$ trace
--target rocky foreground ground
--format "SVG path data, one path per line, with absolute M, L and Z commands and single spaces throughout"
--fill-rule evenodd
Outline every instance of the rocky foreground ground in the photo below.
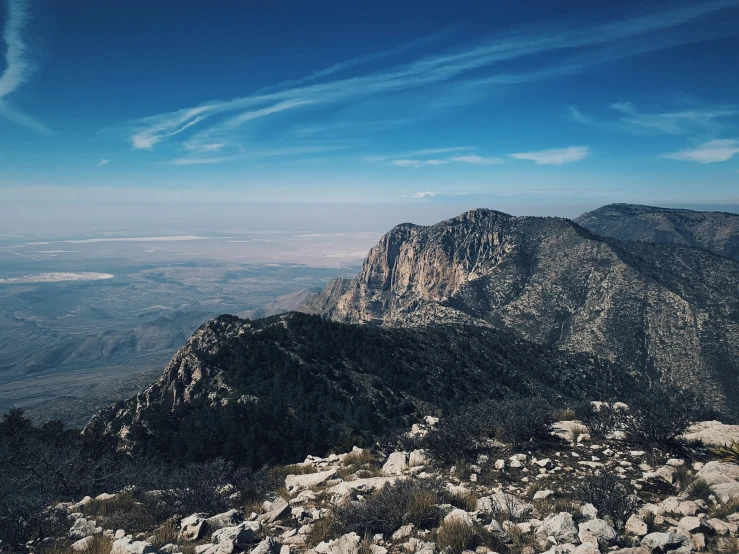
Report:
M 681 440 L 668 448 L 637 448 L 617 432 L 603 441 L 594 439 L 578 421 L 559 421 L 552 430 L 561 439 L 535 451 L 499 446 L 496 456 L 480 455 L 474 464 L 441 464 L 423 450 L 384 452 L 357 449 L 325 458 L 310 456 L 301 463 L 283 468 L 282 486 L 268 500 L 217 514 L 202 513 L 182 514 L 144 532 L 110 526 L 123 520 L 120 512 L 135 513 L 138 504 L 156 504 L 163 491 L 124 491 L 60 505 L 69 515 L 70 528 L 67 537 L 26 545 L 29 552 L 87 552 L 106 554 L 228 554 L 242 552 L 253 554 L 376 554 L 399 553 L 416 554 L 505 553 L 594 554 L 609 552 L 621 554 L 687 554 L 691 552 L 739 553 L 739 464 L 718 459 L 708 446 L 739 439 L 739 427 L 713 422 L 696 423 Z M 436 419 L 428 417 L 425 425 L 415 425 L 410 435 L 419 437 L 438 424 Z M 217 492 L 239 501 L 239 491 L 227 486 Z

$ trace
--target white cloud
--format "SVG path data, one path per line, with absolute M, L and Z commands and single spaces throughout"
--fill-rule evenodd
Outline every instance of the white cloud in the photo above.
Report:
M 503 159 L 496 157 L 482 157 L 475 154 L 470 155 L 458 156 L 450 158 L 451 161 L 458 162 L 467 163 L 477 165 L 481 165 L 500 164 L 505 163 Z
M 418 168 L 423 166 L 424 162 L 420 160 L 406 159 L 401 159 L 399 160 L 395 160 L 391 163 L 396 166 L 403 167 Z
M 28 3 L 24 0 L 8 0 L 8 6 L 7 21 L 2 36 L 6 46 L 5 61 L 6 68 L 0 76 L 0 116 L 21 125 L 32 129 L 42 134 L 50 134 L 51 132 L 45 125 L 25 113 L 18 107 L 8 102 L 5 98 L 27 82 L 35 70 L 35 65 L 31 60 L 29 49 L 22 37 L 23 30 L 28 26 L 30 19 L 30 11 Z
M 705 143 L 694 149 L 688 149 L 673 153 L 665 154 L 661 156 L 668 159 L 697 162 L 703 164 L 729 161 L 734 155 L 739 154 L 739 140 L 723 139 L 725 140 L 713 140 Z
M 560 148 L 529 152 L 510 154 L 511 157 L 522 160 L 529 160 L 534 162 L 538 165 L 560 165 L 579 161 L 585 159 L 589 154 L 589 148 L 582 146 L 572 146 L 565 148 Z
M 450 162 L 447 161 L 449 160 L 436 159 L 432 159 L 430 160 L 426 160 L 425 163 L 427 165 L 442 165 Z
M 636 112 L 635 105 L 631 102 L 618 101 L 608 106 L 613 109 L 621 112 L 626 114 L 630 114 Z
M 108 159 L 101 158 L 96 165 L 99 167 L 106 165 L 110 162 L 109 161 Z
M 225 101 L 213 101 L 193 107 L 161 114 L 135 122 L 137 129 L 130 140 L 136 149 L 150 149 L 161 142 L 196 127 L 201 142 L 216 143 L 235 140 L 233 135 L 244 123 L 286 111 L 333 104 L 354 102 L 359 99 L 440 84 L 460 79 L 462 85 L 471 89 L 552 79 L 576 72 L 616 59 L 706 39 L 739 34 L 739 25 L 726 25 L 723 31 L 700 25 L 687 25 L 697 20 L 737 4 L 737 0 L 724 0 L 689 4 L 669 11 L 653 12 L 626 19 L 591 25 L 577 25 L 555 22 L 545 28 L 519 28 L 495 35 L 474 47 L 449 51 L 415 60 L 387 70 L 367 73 L 352 77 L 311 84 L 304 82 L 333 75 L 348 67 L 353 67 L 373 58 L 373 54 L 348 60 L 312 74 L 296 86 L 285 86 L 274 91 L 257 93 Z M 552 54 L 561 52 L 565 54 L 556 56 L 539 56 L 531 68 L 519 73 L 495 71 L 493 66 L 522 58 L 533 59 L 538 54 Z M 488 75 L 478 76 L 483 69 L 488 70 Z M 669 32 L 678 26 L 681 32 Z
M 410 197 L 419 199 L 424 198 L 429 198 L 437 196 L 438 192 L 427 191 L 425 192 L 417 192 L 410 195 Z

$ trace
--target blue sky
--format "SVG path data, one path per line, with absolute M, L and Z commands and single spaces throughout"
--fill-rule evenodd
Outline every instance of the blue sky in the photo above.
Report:
M 548 1 L 506 3 L 460 0 L 453 2 L 226 1 L 0 0 L 0 202 L 73 201 L 362 202 L 435 203 L 466 201 L 490 206 L 502 198 L 519 204 L 636 202 L 658 204 L 739 203 L 739 1 L 623 3 Z

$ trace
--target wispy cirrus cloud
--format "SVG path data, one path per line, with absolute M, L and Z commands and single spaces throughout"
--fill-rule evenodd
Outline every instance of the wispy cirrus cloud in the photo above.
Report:
M 31 20 L 30 4 L 25 0 L 9 0 L 7 4 L 8 8 L 7 19 L 2 35 L 6 47 L 5 54 L 5 60 L 6 68 L 0 76 L 0 116 L 18 124 L 34 130 L 42 134 L 51 134 L 50 129 L 15 105 L 6 100 L 8 96 L 28 81 L 35 71 L 35 64 L 32 60 L 29 48 L 24 40 L 23 35 Z
M 108 164 L 110 160 L 103 158 L 102 158 L 96 163 L 97 167 L 100 167 Z
M 547 149 L 538 151 L 526 152 L 510 154 L 510 156 L 516 159 L 533 161 L 536 165 L 561 165 L 580 161 L 586 158 L 589 154 L 589 148 L 584 146 L 571 146 L 566 148 Z
M 728 8 L 739 6 L 739 0 L 713 0 L 605 23 L 585 25 L 561 22 L 538 28 L 521 28 L 492 36 L 471 47 L 452 49 L 406 62 L 389 69 L 333 79 L 341 71 L 362 66 L 365 62 L 394 57 L 385 51 L 351 59 L 312 73 L 307 77 L 276 88 L 224 101 L 216 100 L 195 106 L 161 114 L 134 122 L 136 129 L 130 139 L 134 149 L 151 149 L 182 134 L 197 133 L 190 139 L 200 144 L 240 143 L 239 131 L 246 123 L 265 118 L 273 119 L 281 112 L 298 113 L 313 108 L 352 103 L 361 99 L 454 82 L 473 88 L 505 86 L 556 78 L 593 67 L 611 60 L 706 39 L 739 34 L 736 13 L 729 13 L 719 26 L 708 30 L 703 26 L 689 24 Z M 523 58 L 527 59 L 526 69 L 511 73 L 495 66 Z
M 597 119 L 584 113 L 574 105 L 569 108 L 572 119 L 580 123 L 597 127 L 607 130 L 628 132 L 636 134 L 663 134 L 679 136 L 706 137 L 716 136 L 725 126 L 727 119 L 739 117 L 739 106 L 707 106 L 701 105 L 666 111 L 642 111 L 634 103 L 621 101 L 612 104 L 607 107 L 619 113 L 617 119 L 609 118 Z
M 484 157 L 474 154 L 470 154 L 472 155 L 467 155 L 451 157 L 450 161 L 456 162 L 467 163 L 477 165 L 483 165 L 500 164 L 504 163 L 504 159 L 497 157 Z
M 702 164 L 722 162 L 728 161 L 735 155 L 739 154 L 739 140 L 726 139 L 714 140 L 702 144 L 696 148 L 688 149 L 673 153 L 663 154 L 662 157 L 668 159 L 686 161 L 694 161 Z
M 391 162 L 394 165 L 401 167 L 415 168 L 419 168 L 425 166 L 433 166 L 442 165 L 448 163 L 448 160 L 434 159 L 427 160 L 409 159 L 398 159 Z

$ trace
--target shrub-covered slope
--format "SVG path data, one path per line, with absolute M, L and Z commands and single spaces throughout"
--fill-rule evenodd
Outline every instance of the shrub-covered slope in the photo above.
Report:
M 449 411 L 487 399 L 520 396 L 544 395 L 555 404 L 558 398 L 582 399 L 625 398 L 642 385 L 616 366 L 586 354 L 571 354 L 531 343 L 505 332 L 478 326 L 435 325 L 409 329 L 345 325 L 305 314 L 294 313 L 255 321 L 224 315 L 203 325 L 171 361 L 158 381 L 136 396 L 101 412 L 91 420 L 84 433 L 89 436 L 115 436 L 122 448 L 177 461 L 198 461 L 218 456 L 251 466 L 301 459 L 310 452 L 325 452 L 331 447 L 365 443 L 415 422 L 420 415 Z

